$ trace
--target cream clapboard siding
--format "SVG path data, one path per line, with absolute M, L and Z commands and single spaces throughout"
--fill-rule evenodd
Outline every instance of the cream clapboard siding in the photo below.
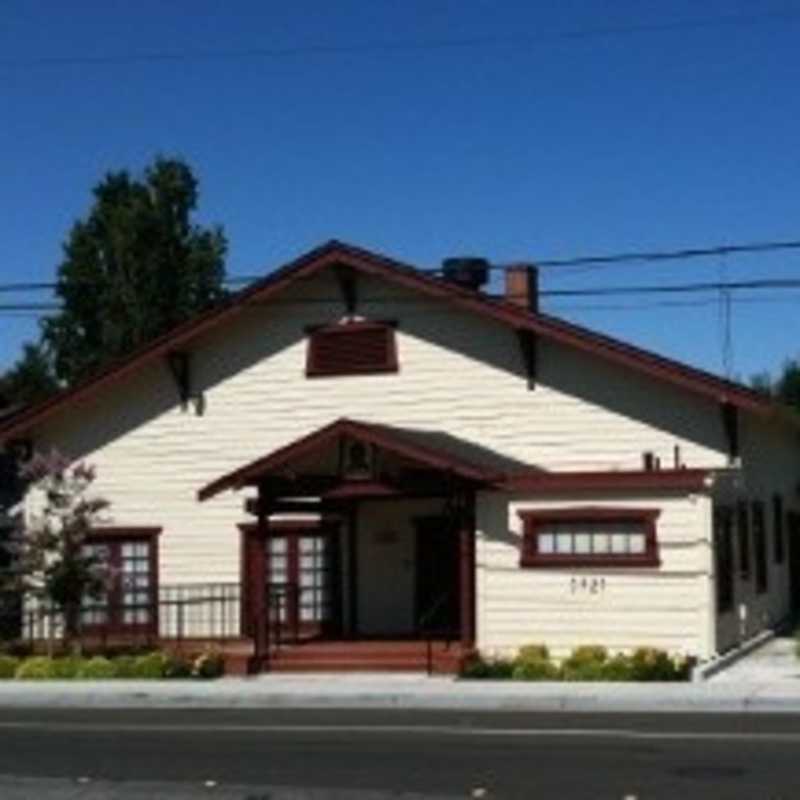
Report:
M 587 495 L 578 500 L 579 505 L 661 509 L 657 524 L 661 567 L 636 569 L 525 569 L 518 567 L 523 524 L 518 512 L 576 505 L 576 497 L 556 497 L 534 500 L 520 496 L 484 495 L 479 508 L 477 557 L 478 643 L 483 651 L 508 655 L 524 644 L 546 643 L 557 658 L 566 655 L 575 646 L 600 643 L 614 650 L 628 650 L 640 646 L 654 646 L 677 652 L 707 657 L 713 651 L 708 618 L 709 572 L 707 566 L 710 551 L 707 523 L 711 501 L 707 495 L 673 495 L 616 497 Z
M 335 320 L 342 310 L 337 287 L 326 276 L 293 288 L 271 305 L 247 309 L 237 320 L 195 342 L 192 348 L 192 389 L 202 400 L 203 414 L 178 406 L 176 388 L 164 363 L 153 364 L 55 418 L 34 433 L 38 447 L 53 445 L 76 458 L 84 458 L 98 467 L 97 490 L 113 502 L 113 524 L 164 526 L 159 546 L 162 583 L 239 580 L 238 522 L 243 521 L 242 494 L 228 494 L 198 505 L 196 491 L 214 478 L 343 416 L 447 432 L 547 470 L 640 469 L 642 450 L 652 450 L 668 467 L 676 445 L 688 467 L 720 467 L 726 463 L 720 417 L 713 403 L 570 349 L 542 341 L 539 350 L 539 383 L 529 392 L 515 333 L 500 325 L 374 281 L 362 281 L 359 290 L 364 317 L 398 320 L 399 374 L 319 379 L 305 378 L 305 326 Z M 666 547 L 667 570 L 614 577 L 602 599 L 566 597 L 562 575 L 515 571 L 508 516 L 497 530 L 503 541 L 481 540 L 480 640 L 490 646 L 507 647 L 530 640 L 585 641 L 590 632 L 606 633 L 614 643 L 636 644 L 649 628 L 655 641 L 674 648 L 706 648 L 697 632 L 700 572 L 707 568 L 705 551 L 691 543 L 701 537 L 690 503 L 676 500 L 664 517 L 664 532 L 676 545 Z M 552 608 L 571 610 L 554 623 Z M 496 495 L 488 505 L 506 502 Z M 494 535 L 490 524 L 481 537 Z
M 781 565 L 775 561 L 775 537 L 772 498 L 776 492 L 783 497 L 784 511 L 800 511 L 800 434 L 785 426 L 745 416 L 742 426 L 742 464 L 741 479 L 721 487 L 715 498 L 716 504 L 733 506 L 742 499 L 750 506 L 754 500 L 764 502 L 766 527 L 768 588 L 766 593 L 758 594 L 755 590 L 755 552 L 751 518 L 750 531 L 750 579 L 742 580 L 740 570 L 740 555 L 737 537 L 734 533 L 734 606 L 732 610 L 716 616 L 717 651 L 723 652 L 765 628 L 773 626 L 786 618 L 790 611 L 789 562 L 789 532 L 784 518 L 784 560 Z

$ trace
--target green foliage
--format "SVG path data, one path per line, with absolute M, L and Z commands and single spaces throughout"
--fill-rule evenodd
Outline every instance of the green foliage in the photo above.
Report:
M 793 358 L 784 362 L 780 376 L 774 380 L 768 372 L 762 372 L 752 377 L 750 383 L 755 390 L 773 397 L 800 412 L 800 358 Z
M 543 644 L 531 644 L 523 646 L 519 650 L 517 656 L 517 661 L 534 661 L 547 660 L 551 657 L 547 646 Z
M 22 661 L 19 665 L 14 678 L 21 680 L 49 680 L 54 678 L 54 669 L 52 659 L 42 656 L 33 656 Z
M 537 659 L 530 658 L 523 660 L 517 660 L 514 665 L 511 677 L 516 680 L 526 680 L 530 681 L 539 680 L 558 680 L 560 676 L 558 668 L 550 661 L 546 659 Z
M 475 679 L 507 679 L 512 677 L 515 665 L 513 660 L 503 659 L 487 659 L 477 656 L 469 661 L 464 667 L 461 673 L 461 677 Z
M 74 225 L 64 246 L 64 259 L 59 267 L 56 293 L 63 310 L 43 322 L 43 343 L 53 355 L 55 372 L 59 378 L 69 384 L 160 335 L 223 298 L 224 260 L 228 244 L 221 228 L 204 228 L 191 222 L 198 200 L 198 183 L 189 166 L 180 160 L 157 158 L 138 180 L 125 171 L 109 173 L 93 190 L 94 202 L 86 217 Z
M 558 667 L 550 658 L 547 648 L 541 644 L 522 647 L 514 660 L 487 660 L 476 656 L 462 671 L 462 677 L 525 680 L 558 680 L 574 682 L 641 681 L 684 681 L 690 678 L 693 660 L 685 658 L 672 659 L 665 651 L 652 648 L 641 648 L 629 655 L 622 653 L 610 656 L 606 648 L 595 645 L 577 647 Z M 797 650 L 800 657 L 800 642 Z
M 116 674 L 115 667 L 112 661 L 102 656 L 95 656 L 83 662 L 76 677 L 83 679 L 107 679 L 115 677 Z
M 4 680 L 14 678 L 20 663 L 19 659 L 11 655 L 4 654 L 0 654 L 0 679 Z
M 84 660 L 77 656 L 72 655 L 54 659 L 52 665 L 53 678 L 60 680 L 68 680 L 77 678 L 81 672 L 84 666 Z
M 40 346 L 30 343 L 25 343 L 22 356 L 13 367 L 0 377 L 0 408 L 7 406 L 26 406 L 44 400 L 57 392 L 59 387 L 46 354 Z
M 170 658 L 168 655 L 160 652 L 154 652 L 137 657 L 135 663 L 135 677 L 141 679 L 160 679 L 165 677 Z
M 131 679 L 137 677 L 136 671 L 137 661 L 137 657 L 132 655 L 121 655 L 113 658 L 112 661 L 114 668 L 114 677 L 122 679 Z

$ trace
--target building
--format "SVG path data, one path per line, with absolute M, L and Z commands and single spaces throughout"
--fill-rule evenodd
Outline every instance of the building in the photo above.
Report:
M 796 417 L 749 389 L 542 313 L 537 308 L 536 270 L 524 265 L 507 270 L 504 298 L 485 294 L 485 262 L 450 259 L 438 278 L 362 249 L 332 241 L 300 258 L 96 377 L 0 425 L 0 442 L 59 451 L 98 467 L 97 491 L 113 503 L 113 519 L 96 533 L 94 547 L 118 566 L 118 584 L 84 616 L 87 631 L 237 641 L 251 669 L 326 666 L 416 667 L 426 651 L 439 668 L 451 668 L 475 648 L 487 654 L 509 654 L 525 643 L 546 643 L 557 656 L 580 644 L 603 644 L 616 651 L 646 645 L 707 659 L 789 616 L 800 590 L 800 428 Z

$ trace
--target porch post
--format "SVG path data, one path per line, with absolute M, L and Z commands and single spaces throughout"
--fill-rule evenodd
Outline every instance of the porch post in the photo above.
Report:
M 459 517 L 459 565 L 460 605 L 460 642 L 463 648 L 468 649 L 474 647 L 475 637 L 475 515 L 474 511 L 475 501 L 474 492 L 465 492 L 462 498 L 463 505 Z
M 358 532 L 357 528 L 358 516 L 358 508 L 356 503 L 352 503 L 348 508 L 347 517 L 347 525 L 348 535 L 347 546 L 348 568 L 348 609 L 349 613 L 348 628 L 351 637 L 356 638 L 358 634 L 358 549 Z
M 268 519 L 265 512 L 263 495 L 259 489 L 258 514 L 255 541 L 251 550 L 251 587 L 252 617 L 254 629 L 254 638 L 255 656 L 259 666 L 263 663 L 263 659 L 267 657 L 269 649 L 269 613 L 266 580 L 266 567 L 265 563 L 268 531 Z

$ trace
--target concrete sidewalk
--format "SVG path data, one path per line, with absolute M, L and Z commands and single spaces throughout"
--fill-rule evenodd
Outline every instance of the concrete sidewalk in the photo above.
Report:
M 761 712 L 800 713 L 800 680 L 663 684 L 506 682 L 481 680 L 469 681 L 420 675 L 335 675 L 301 676 L 268 675 L 249 678 L 227 678 L 206 682 L 180 681 L 140 681 L 0 682 L 0 707 L 10 708 L 231 709 L 275 708 L 332 709 L 403 709 L 407 710 L 625 712 Z

